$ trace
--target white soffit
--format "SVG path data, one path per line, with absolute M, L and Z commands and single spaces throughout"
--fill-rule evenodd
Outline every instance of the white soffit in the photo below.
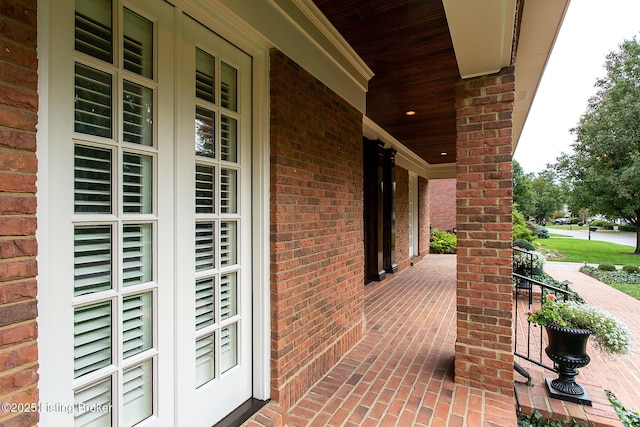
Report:
M 515 85 L 515 99 L 513 115 L 513 150 L 515 150 L 550 55 L 569 5 L 570 0 L 530 0 L 525 2 L 515 63 L 516 80 Z
M 510 65 L 516 10 L 516 0 L 443 0 L 444 7 L 460 75 L 463 79 L 495 73 L 505 67 Z

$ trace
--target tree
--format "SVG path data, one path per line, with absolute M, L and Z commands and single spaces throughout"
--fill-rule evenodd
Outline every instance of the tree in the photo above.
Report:
M 551 217 L 554 212 L 562 208 L 563 204 L 562 191 L 560 187 L 556 182 L 556 175 L 552 168 L 548 167 L 544 171 L 540 172 L 533 180 L 531 186 L 533 194 L 533 214 L 539 223 Z
M 531 183 L 532 179 L 531 175 L 525 175 L 523 168 L 515 159 L 513 162 L 513 203 L 515 203 L 522 214 L 526 217 L 533 216 L 533 193 L 531 187 Z
M 589 99 L 586 113 L 581 117 L 577 127 L 571 130 L 576 136 L 576 141 L 573 145 L 574 153 L 560 159 L 559 166 L 570 181 L 572 189 L 572 209 L 588 208 L 593 212 L 613 218 L 622 218 L 635 227 L 637 236 L 635 253 L 640 255 L 640 45 L 635 38 L 620 43 L 618 51 L 608 53 L 605 63 L 606 76 L 596 82 L 597 93 Z

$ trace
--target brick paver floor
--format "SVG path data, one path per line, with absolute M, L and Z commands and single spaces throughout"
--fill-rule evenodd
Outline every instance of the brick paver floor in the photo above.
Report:
M 365 295 L 365 313 L 367 321 L 367 334 L 327 375 L 316 384 L 298 404 L 286 412 L 272 401 L 243 425 L 249 427 L 276 426 L 429 426 L 501 427 L 516 425 L 516 399 L 453 383 L 452 370 L 455 336 L 455 285 L 456 275 L 454 255 L 429 255 L 412 267 L 400 272 L 387 282 L 368 286 Z M 548 263 L 544 270 L 559 280 L 572 282 L 571 287 L 587 301 L 615 314 L 627 323 L 635 336 L 636 346 L 631 355 L 608 357 L 591 348 L 591 363 L 580 371 L 578 379 L 595 403 L 591 407 L 550 399 L 543 385 L 545 377 L 555 377 L 554 373 L 521 361 L 533 376 L 533 386 L 525 386 L 523 377 L 515 373 L 519 402 L 523 410 L 537 411 L 557 419 L 587 419 L 591 426 L 608 427 L 622 425 L 604 395 L 604 389 L 612 390 L 626 407 L 636 411 L 640 410 L 640 302 L 579 272 L 579 266 L 562 263 Z
M 516 426 L 515 399 L 453 383 L 452 372 L 456 331 L 455 298 L 456 274 L 454 255 L 429 255 L 412 267 L 399 273 L 389 281 L 380 285 L 369 285 L 365 297 L 365 314 L 367 321 L 367 335 L 285 415 L 275 404 L 268 405 L 244 425 L 251 426 L 287 424 L 294 426 Z

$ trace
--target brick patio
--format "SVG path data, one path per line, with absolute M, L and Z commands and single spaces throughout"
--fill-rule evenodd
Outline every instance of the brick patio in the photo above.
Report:
M 289 411 L 284 411 L 272 401 L 243 425 L 251 427 L 276 426 L 516 426 L 516 399 L 454 383 L 452 374 L 455 336 L 455 255 L 429 255 L 412 267 L 397 274 L 385 283 L 367 286 L 365 301 L 367 335 L 352 350 Z M 525 412 L 537 410 L 556 419 L 587 419 L 592 426 L 621 426 L 620 422 L 605 397 L 604 388 L 611 389 L 628 409 L 640 409 L 640 397 L 636 391 L 640 386 L 640 355 L 637 347 L 632 355 L 605 358 L 594 350 L 590 350 L 592 361 L 579 375 L 578 380 L 587 390 L 594 402 L 593 408 L 549 399 L 542 385 L 545 377 L 553 377 L 554 373 L 526 365 L 534 378 L 534 387 L 527 387 L 519 374 L 515 374 L 518 401 Z M 632 322 L 640 309 L 640 302 L 616 291 L 578 272 L 574 265 L 568 268 L 550 263 L 545 269 L 556 278 L 573 282 L 572 287 L 588 301 L 615 313 L 628 323 L 636 337 L 640 336 L 640 324 Z

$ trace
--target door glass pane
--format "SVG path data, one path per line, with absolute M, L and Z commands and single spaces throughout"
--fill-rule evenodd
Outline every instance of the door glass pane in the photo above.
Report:
M 74 149 L 74 209 L 75 213 L 100 213 L 107 214 L 112 212 L 111 203 L 112 196 L 111 187 L 112 152 L 110 150 L 86 147 L 87 146 L 76 145 Z
M 126 358 L 146 350 L 152 347 L 153 340 L 152 321 L 152 292 L 147 292 L 123 298 L 123 312 L 122 317 L 123 327 L 123 358 Z
M 237 353 L 238 340 L 237 331 L 237 323 L 234 323 L 226 327 L 220 329 L 221 342 L 220 365 L 221 373 L 224 373 L 238 364 Z
M 221 106 L 233 111 L 237 111 L 237 70 L 231 66 L 223 62 L 221 64 Z
M 215 113 L 207 109 L 199 107 L 196 107 L 195 126 L 195 149 L 196 155 L 214 158 L 215 156 Z
M 200 49 L 196 49 L 196 97 L 209 102 L 215 103 L 215 58 Z
M 77 296 L 112 289 L 112 230 L 111 226 L 86 226 L 84 227 L 76 227 L 74 231 L 74 296 Z
M 78 51 L 107 62 L 112 63 L 112 9 L 110 0 L 75 0 L 75 49 Z
M 100 137 L 111 138 L 112 134 L 112 75 L 80 64 L 76 64 L 75 69 L 75 113 L 74 128 L 75 132 L 83 133 Z
M 221 213 L 237 213 L 237 170 L 227 169 L 221 169 L 220 186 L 220 209 Z
M 123 140 L 129 142 L 147 146 L 153 146 L 153 93 L 152 89 L 124 80 L 123 85 Z
M 208 278 L 196 281 L 195 310 L 195 314 L 196 330 L 198 330 L 215 323 L 215 306 L 214 304 L 215 282 L 214 278 Z
M 123 153 L 123 213 L 134 213 L 147 214 L 152 212 L 152 181 L 153 177 L 152 170 L 152 156 Z
M 133 225 L 123 225 L 123 258 L 122 262 L 123 284 L 125 286 L 148 282 L 152 281 L 152 229 L 151 224 L 137 224 Z
M 111 301 L 100 303 L 75 309 L 74 314 L 74 377 L 76 378 L 104 367 L 110 365 L 112 359 L 111 354 Z
M 147 418 L 153 414 L 153 367 L 152 360 L 148 360 L 142 363 L 124 371 L 123 374 L 123 412 L 124 426 L 132 426 Z
M 237 260 L 237 223 L 234 221 L 225 221 L 220 223 L 220 260 L 221 266 L 228 266 L 236 264 Z
M 206 383 L 215 377 L 215 334 L 211 334 L 203 337 L 196 340 L 196 387 L 199 387 Z
M 200 271 L 214 268 L 215 257 L 214 244 L 214 222 L 196 222 L 195 239 L 195 257 L 196 271 Z
M 112 422 L 113 407 L 111 398 L 112 392 L 112 384 L 111 376 L 107 379 L 76 391 L 74 397 L 74 427 L 112 427 Z
M 214 167 L 196 164 L 195 183 L 196 213 L 214 213 L 214 175 L 215 169 Z
M 237 162 L 237 120 L 223 115 L 221 117 L 221 139 L 220 143 L 221 159 L 225 161 L 233 162 Z
M 237 314 L 237 273 L 226 274 L 220 276 L 220 315 L 222 321 Z
M 150 21 L 125 8 L 123 17 L 124 31 L 123 53 L 124 57 L 123 63 L 125 69 L 148 78 L 153 78 L 153 26 Z

